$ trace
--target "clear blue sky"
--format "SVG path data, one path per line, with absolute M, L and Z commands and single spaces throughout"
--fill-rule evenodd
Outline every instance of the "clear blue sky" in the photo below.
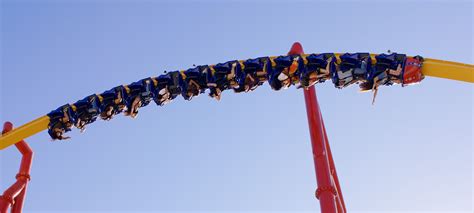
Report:
M 8 120 L 19 125 L 45 114 L 61 105 L 110 88 L 146 77 L 162 74 L 164 70 L 184 69 L 196 64 L 208 64 L 261 56 L 286 54 L 293 41 L 301 41 L 307 53 L 358 51 L 381 53 L 390 50 L 409 54 L 473 64 L 473 1 L 383 1 L 314 2 L 236 1 L 225 3 L 215 1 L 69 1 L 20 1 L 4 0 L 1 4 L 1 78 L 0 121 Z M 27 140 L 35 151 L 31 182 L 25 206 L 27 212 L 59 212 L 148 211 L 159 212 L 256 211 L 279 211 L 298 212 L 319 210 L 319 206 L 314 197 L 315 178 L 302 90 L 293 88 L 275 93 L 266 85 L 249 94 L 225 93 L 221 101 L 217 102 L 203 95 L 190 102 L 179 99 L 164 107 L 149 106 L 141 110 L 137 119 L 119 116 L 109 122 L 99 121 L 90 126 L 84 134 L 74 131 L 71 140 L 52 143 L 45 131 Z M 470 211 L 473 207 L 473 86 L 465 83 L 427 77 L 420 85 L 402 88 L 398 86 L 381 89 L 375 106 L 371 106 L 371 94 L 359 94 L 356 87 L 339 90 L 329 83 L 317 85 L 317 91 L 349 212 Z M 18 152 L 11 148 L 0 152 L 0 187 L 3 191 L 13 182 L 20 160 Z

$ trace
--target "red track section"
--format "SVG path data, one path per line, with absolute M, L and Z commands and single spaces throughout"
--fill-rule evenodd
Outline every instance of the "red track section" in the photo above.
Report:
M 21 213 L 22 211 L 24 200 L 25 199 L 27 186 L 30 179 L 30 170 L 32 162 L 33 156 L 33 151 L 26 142 L 23 140 L 15 144 L 15 145 L 22 155 L 22 158 L 19 172 L 16 176 L 17 181 L 6 190 L 0 197 L 0 213 L 7 213 L 10 206 L 11 208 L 11 213 Z M 5 122 L 3 128 L 2 134 L 11 131 L 13 128 L 13 124 L 10 122 Z
M 315 87 L 313 86 L 304 91 L 304 94 L 308 119 L 312 148 L 314 162 L 316 174 L 316 178 L 318 187 L 316 191 L 316 196 L 320 202 L 321 212 L 326 213 L 345 213 L 346 211 L 345 205 L 335 167 L 326 132 L 319 105 L 317 100 Z M 304 54 L 304 53 L 301 43 L 295 42 L 292 46 L 288 54 Z

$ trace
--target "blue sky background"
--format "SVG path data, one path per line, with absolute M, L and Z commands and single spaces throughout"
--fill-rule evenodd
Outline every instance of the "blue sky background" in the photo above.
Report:
M 206 1 L 21 1 L 3 0 L 1 4 L 1 78 L 0 121 L 11 121 L 17 125 L 23 124 L 65 103 L 146 77 L 162 74 L 164 70 L 186 69 L 195 64 L 210 64 L 236 59 L 285 54 L 294 41 L 301 41 L 307 53 L 359 51 L 381 53 L 390 50 L 408 54 L 473 64 L 473 1 L 335 1 L 297 1 L 292 3 L 279 1 L 234 1 L 230 2 Z M 25 207 L 27 212 L 135 212 L 140 211 L 169 212 L 278 211 L 299 212 L 319 210 L 319 205 L 314 197 L 316 185 L 303 95 L 303 91 L 293 88 L 275 93 L 266 85 L 249 94 L 224 93 L 222 101 L 217 102 L 203 95 L 190 102 L 179 99 L 164 107 L 149 106 L 141 110 L 137 119 L 119 116 L 109 122 L 99 121 L 89 126 L 84 135 L 75 130 L 70 141 L 52 143 L 45 132 L 27 139 L 35 152 L 31 181 Z M 345 198 L 349 212 L 470 211 L 473 207 L 473 85 L 465 83 L 427 77 L 420 85 L 402 88 L 398 86 L 380 89 L 375 107 L 371 105 L 371 94 L 359 94 L 356 87 L 339 90 L 329 83 L 317 85 L 317 91 Z M 0 189 L 4 190 L 13 182 L 20 160 L 19 153 L 12 147 L 0 153 Z

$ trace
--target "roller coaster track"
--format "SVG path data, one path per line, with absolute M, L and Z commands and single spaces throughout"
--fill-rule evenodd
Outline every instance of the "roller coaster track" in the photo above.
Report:
M 147 78 L 131 84 L 116 87 L 101 94 L 91 95 L 73 104 L 67 104 L 45 115 L 14 129 L 10 122 L 6 122 L 0 138 L 0 151 L 14 144 L 23 156 L 16 182 L 0 196 L 0 213 L 6 213 L 10 205 L 13 213 L 21 213 L 27 185 L 30 178 L 29 174 L 33 153 L 24 139 L 47 129 L 53 139 L 67 139 L 61 134 L 68 131 L 74 126 L 82 130 L 86 125 L 95 121 L 98 116 L 107 121 L 120 112 L 133 117 L 138 113 L 138 108 L 146 106 L 153 100 L 160 106 L 171 101 L 180 94 L 187 100 L 207 90 L 211 91 L 210 96 L 219 99 L 221 91 L 232 89 L 237 93 L 252 91 L 267 80 L 274 91 L 294 85 L 304 89 L 311 138 L 318 186 L 315 195 L 320 201 L 322 212 L 347 212 L 344 202 L 324 125 L 313 85 L 331 79 L 337 88 L 344 88 L 357 82 L 363 91 L 373 90 L 377 94 L 378 86 L 385 85 L 402 84 L 402 86 L 418 83 L 427 76 L 474 83 L 474 65 L 419 57 L 410 57 L 403 54 L 391 53 L 393 54 L 345 53 L 304 54 L 300 43 L 295 43 L 287 56 L 270 57 L 226 62 L 215 65 L 203 65 L 186 70 L 170 72 L 155 78 Z M 328 154 L 327 158 L 316 157 Z M 63 132 L 56 136 L 58 129 Z
M 474 65 L 454 62 L 434 59 L 426 58 L 423 63 L 422 72 L 426 76 L 441 78 L 460 81 L 474 83 Z M 0 151 L 24 139 L 34 135 L 42 131 L 47 130 L 50 119 L 48 116 L 44 115 L 17 128 L 5 134 L 0 137 Z M 335 54 L 337 58 L 343 54 Z M 372 57 L 372 61 L 375 62 L 375 59 Z M 370 55 L 375 57 L 375 53 Z M 303 56 L 307 56 L 310 54 L 306 54 Z M 269 57 L 273 59 L 277 57 L 275 57 Z

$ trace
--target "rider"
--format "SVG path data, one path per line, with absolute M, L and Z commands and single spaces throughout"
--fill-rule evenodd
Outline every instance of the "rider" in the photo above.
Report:
M 374 104 L 378 91 L 379 86 L 384 85 L 391 85 L 395 83 L 401 83 L 402 81 L 403 67 L 406 59 L 406 55 L 402 54 L 393 53 L 388 55 L 386 54 L 380 54 L 375 57 L 376 61 L 375 67 L 371 71 L 368 76 L 366 82 L 360 85 L 361 90 L 364 91 L 373 90 L 374 92 L 372 103 Z

